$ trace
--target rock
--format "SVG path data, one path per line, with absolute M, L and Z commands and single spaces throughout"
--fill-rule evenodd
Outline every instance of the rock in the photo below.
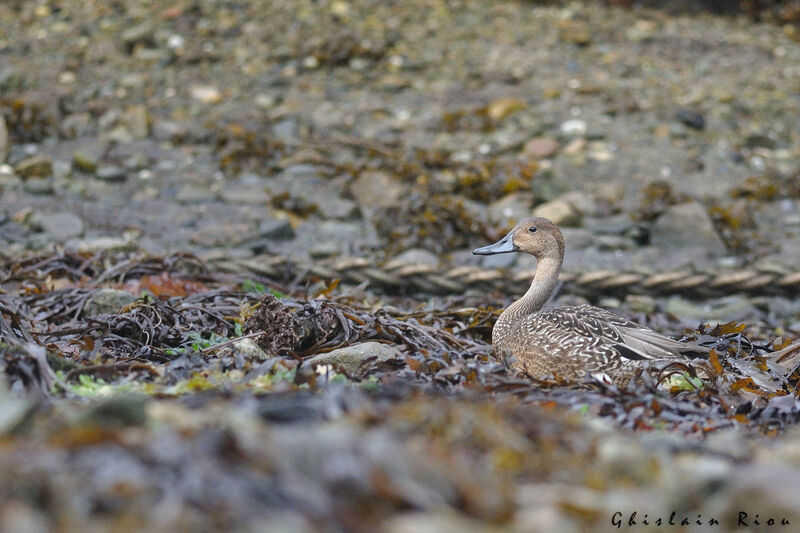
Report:
M 317 259 L 332 257 L 339 255 L 342 251 L 341 247 L 337 243 L 328 241 L 329 242 L 322 242 L 315 244 L 308 250 L 312 258 Z
M 86 302 L 83 309 L 83 316 L 89 317 L 104 314 L 112 314 L 117 313 L 126 306 L 134 302 L 137 298 L 129 292 L 108 288 L 104 288 L 95 292 L 87 298 Z
M 82 137 L 88 133 L 91 119 L 91 116 L 87 113 L 76 113 L 68 116 L 63 119 L 59 127 L 59 131 L 64 138 L 69 139 L 73 139 Z
M 350 191 L 353 196 L 360 206 L 369 208 L 372 207 L 391 207 L 397 205 L 407 192 L 405 185 L 387 173 L 379 170 L 370 170 L 361 172 L 359 176 L 350 186 Z
M 744 296 L 733 296 L 697 303 L 690 301 L 678 296 L 668 298 L 664 311 L 673 315 L 691 325 L 698 325 L 700 321 L 726 323 L 733 320 L 740 321 L 751 321 L 756 320 L 759 313 L 754 305 Z
M 319 214 L 326 219 L 348 219 L 357 216 L 359 208 L 357 203 L 348 199 L 335 196 L 329 196 L 324 199 L 320 198 L 315 204 L 317 206 Z
M 562 233 L 564 238 L 566 250 L 578 250 L 586 248 L 592 245 L 596 239 L 596 235 L 591 231 L 581 228 L 562 227 Z
M 509 228 L 516 224 L 520 219 L 531 216 L 534 199 L 533 193 L 525 192 L 516 192 L 507 195 L 500 199 L 492 203 L 488 207 L 488 216 L 490 223 L 501 228 Z
M 54 193 L 54 187 L 52 179 L 48 178 L 35 178 L 33 179 L 28 179 L 23 182 L 23 190 L 30 194 L 39 195 L 46 195 Z
M 245 356 L 246 359 L 259 362 L 268 360 L 270 357 L 257 343 L 253 338 L 244 338 L 238 340 L 233 343 L 233 348 L 238 352 Z
M 681 123 L 695 130 L 703 130 L 705 127 L 705 118 L 701 113 L 687 109 L 680 109 L 675 114 L 675 119 Z
M 560 143 L 552 139 L 544 137 L 536 137 L 526 142 L 523 150 L 524 154 L 537 159 L 549 158 L 555 155 L 561 147 Z
M 284 218 L 270 218 L 260 221 L 258 231 L 259 237 L 268 239 L 283 240 L 294 238 L 295 233 L 288 219 Z
M 134 248 L 135 244 L 131 239 L 107 236 L 105 237 L 99 237 L 91 239 L 85 239 L 81 240 L 73 239 L 65 243 L 65 247 L 70 250 L 75 250 L 80 253 L 93 254 L 101 251 L 126 250 Z
M 777 149 L 777 144 L 776 140 L 765 134 L 752 134 L 747 136 L 744 142 L 744 146 L 748 148 L 765 148 L 771 150 Z
M 480 263 L 481 267 L 485 269 L 508 269 L 517 264 L 520 254 L 514 253 L 507 253 L 505 254 L 500 254 L 485 256 L 481 256 Z
M 24 179 L 33 178 L 45 178 L 51 176 L 53 170 L 51 158 L 43 155 L 33 155 L 18 162 L 14 167 L 16 174 L 17 174 Z
M 149 133 L 149 117 L 146 109 L 141 104 L 127 109 L 120 119 L 122 123 L 134 139 L 144 139 L 148 137 Z
M 487 115 L 493 122 L 499 122 L 517 112 L 526 108 L 526 103 L 516 98 L 507 97 L 505 98 L 501 98 L 490 103 L 486 109 Z
M 79 237 L 84 233 L 84 224 L 80 217 L 70 212 L 58 212 L 60 213 L 43 214 L 38 217 L 38 224 L 41 229 L 50 234 L 56 241 L 63 241 L 70 238 Z
M 0 164 L 4 163 L 8 155 L 9 149 L 9 142 L 8 131 L 6 123 L 4 117 L 2 113 L 0 113 Z
M 220 197 L 226 202 L 235 204 L 258 205 L 264 205 L 268 204 L 270 200 L 270 196 L 266 191 L 264 186 L 254 185 L 243 185 L 234 183 L 226 187 L 220 191 Z
M 560 226 L 573 227 L 578 227 L 581 225 L 582 217 L 581 213 L 568 201 L 560 197 L 556 199 L 537 206 L 533 211 L 533 216 L 548 218 L 556 224 Z
M 215 104 L 220 102 L 223 97 L 222 92 L 217 88 L 213 86 L 195 85 L 190 88 L 190 94 L 191 98 L 205 104 Z
M 668 250 L 678 248 L 699 247 L 704 248 L 708 255 L 720 256 L 726 253 L 725 245 L 715 229 L 711 219 L 704 206 L 695 201 L 671 206 L 655 221 L 651 228 L 651 245 Z
M 110 165 L 106 165 L 97 169 L 95 176 L 98 179 L 108 182 L 119 182 L 124 181 L 127 177 L 127 170 L 121 167 Z
M 584 46 L 588 45 L 592 39 L 590 28 L 586 22 L 579 20 L 565 20 L 560 23 L 559 36 L 562 42 Z
M 418 264 L 434 266 L 439 266 L 439 257 L 429 250 L 417 248 L 411 248 L 399 254 L 392 258 L 392 263 Z
M 186 139 L 189 135 L 189 127 L 185 124 L 168 120 L 158 120 L 153 122 L 151 129 L 151 133 L 154 138 L 160 141 L 167 141 L 175 143 L 179 143 Z
M 277 139 L 286 144 L 293 144 L 299 142 L 299 129 L 297 121 L 289 118 L 277 122 L 273 127 L 272 125 L 272 133 Z
M 572 119 L 566 121 L 561 124 L 560 129 L 561 133 L 565 136 L 570 137 L 582 136 L 586 133 L 587 129 L 587 124 L 584 120 L 576 119 Z
M 73 153 L 73 166 L 80 171 L 88 173 L 94 173 L 98 165 L 98 160 L 96 156 L 89 152 L 80 150 Z
M 148 44 L 152 44 L 155 27 L 149 20 L 142 23 L 131 27 L 123 31 L 119 37 L 121 41 L 125 46 L 129 53 L 131 52 L 136 45 L 141 43 Z
M 324 365 L 332 365 L 336 371 L 343 372 L 350 376 L 361 377 L 365 375 L 372 361 L 381 362 L 401 357 L 402 351 L 398 346 L 375 342 L 364 342 L 314 356 L 306 362 L 313 366 Z

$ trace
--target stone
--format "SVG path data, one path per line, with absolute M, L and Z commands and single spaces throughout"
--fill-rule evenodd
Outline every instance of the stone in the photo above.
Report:
M 121 40 L 130 53 L 136 44 L 143 43 L 148 44 L 152 42 L 155 29 L 155 27 L 150 21 L 146 21 L 140 24 L 135 25 L 123 31 L 119 36 Z
M 587 45 L 592 41 L 592 36 L 589 25 L 585 22 L 580 20 L 564 20 L 559 25 L 559 37 L 563 42 L 583 46 Z
M 329 196 L 326 198 L 320 198 L 314 202 L 318 209 L 319 214 L 326 219 L 349 219 L 357 216 L 359 209 L 358 204 L 352 200 L 335 196 Z
M 392 258 L 392 263 L 407 264 L 418 264 L 434 266 L 439 266 L 439 257 L 429 250 L 417 248 L 411 248 L 397 255 Z
M 0 164 L 4 163 L 9 152 L 9 139 L 7 126 L 4 117 L 2 113 L 0 113 Z
M 108 182 L 119 182 L 124 181 L 127 177 L 127 170 L 121 167 L 110 165 L 106 165 L 97 169 L 95 176 L 98 179 Z
M 39 155 L 33 155 L 18 162 L 14 167 L 15 173 L 24 179 L 33 178 L 45 178 L 51 176 L 53 171 L 52 160 L 50 157 Z
M 670 297 L 664 307 L 664 311 L 677 317 L 689 325 L 698 325 L 700 321 L 724 323 L 731 321 L 752 321 L 757 319 L 758 311 L 748 298 L 736 295 L 715 300 L 696 303 L 679 296 Z
M 44 195 L 53 194 L 55 189 L 54 190 L 53 180 L 48 178 L 36 178 L 32 179 L 28 179 L 23 182 L 23 190 L 29 194 L 40 195 Z
M 81 218 L 74 214 L 69 212 L 57 212 L 59 213 L 41 214 L 38 218 L 38 225 L 41 229 L 49 234 L 57 241 L 63 241 L 70 238 L 79 237 L 84 233 L 84 224 Z
M 264 350 L 260 348 L 257 342 L 252 338 L 243 338 L 233 342 L 233 348 L 238 352 L 245 356 L 246 359 L 260 362 L 268 360 L 270 357 Z
M 398 205 L 407 192 L 405 185 L 387 173 L 379 170 L 370 170 L 361 172 L 359 176 L 350 186 L 350 191 L 357 203 L 363 207 L 390 207 Z
M 568 201 L 560 197 L 556 199 L 539 205 L 533 211 L 533 216 L 542 217 L 549 219 L 556 224 L 560 226 L 571 227 L 578 227 L 581 225 L 582 217 L 581 213 Z
M 542 137 L 536 137 L 526 142 L 523 149 L 525 155 L 538 159 L 550 158 L 557 153 L 561 146 L 558 142 L 553 139 Z
M 562 123 L 560 127 L 560 131 L 564 136 L 571 137 L 583 136 L 587 130 L 587 124 L 584 120 L 576 119 L 571 119 Z
M 525 192 L 516 192 L 507 195 L 500 199 L 492 203 L 488 207 L 488 216 L 490 223 L 501 228 L 508 228 L 512 227 L 521 219 L 531 216 L 534 199 L 533 193 Z
M 75 113 L 64 118 L 59 126 L 59 130 L 62 136 L 67 139 L 73 139 L 82 137 L 88 133 L 91 120 L 91 116 L 87 113 Z
M 263 186 L 255 185 L 249 185 L 231 184 L 220 191 L 220 197 L 226 202 L 235 204 L 258 205 L 267 205 L 270 200 L 270 196 Z
M 689 202 L 670 206 L 655 222 L 651 228 L 651 245 L 667 250 L 694 247 L 704 248 L 708 255 L 718 256 L 726 254 L 726 246 L 718 234 L 705 207 L 697 202 Z
M 697 130 L 704 130 L 705 126 L 705 118 L 701 113 L 688 109 L 680 109 L 675 114 L 675 119 L 688 127 Z
M 98 160 L 95 155 L 87 151 L 78 150 L 73 153 L 73 167 L 83 172 L 90 173 L 94 173 L 98 165 Z
M 269 239 L 284 240 L 294 238 L 295 234 L 293 229 L 288 219 L 286 218 L 270 218 L 260 222 L 258 230 L 259 237 Z
M 175 143 L 183 142 L 189 135 L 189 127 L 185 124 L 168 120 L 158 120 L 153 122 L 151 129 L 151 133 L 154 138 L 160 141 L 167 141 Z
M 87 299 L 82 312 L 83 316 L 89 317 L 104 314 L 112 314 L 117 313 L 126 306 L 134 302 L 137 298 L 131 293 L 117 289 L 103 288 L 90 295 Z
M 526 108 L 525 102 L 516 98 L 510 97 L 493 100 L 486 108 L 487 115 L 492 121 L 497 122 L 501 121 L 510 116 Z
M 195 85 L 190 88 L 190 94 L 191 98 L 205 104 L 215 104 L 220 102 L 223 97 L 222 92 L 215 86 Z
M 122 123 L 134 139 L 144 139 L 148 137 L 149 133 L 149 116 L 147 110 L 142 105 L 136 105 L 128 108 L 123 114 L 120 119 Z
M 345 373 L 350 376 L 357 377 L 363 377 L 369 369 L 370 363 L 374 361 L 381 362 L 402 357 L 402 351 L 398 346 L 369 341 L 349 346 L 314 356 L 307 361 L 311 366 L 326 365 L 332 365 L 336 371 Z
M 299 129 L 297 121 L 292 119 L 287 118 L 276 123 L 272 128 L 272 132 L 275 137 L 282 142 L 288 144 L 298 143 L 299 137 Z

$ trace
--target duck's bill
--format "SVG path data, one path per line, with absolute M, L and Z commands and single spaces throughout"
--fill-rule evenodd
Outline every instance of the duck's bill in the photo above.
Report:
M 493 255 L 497 254 L 517 252 L 519 249 L 513 242 L 513 232 L 510 232 L 501 240 L 493 244 L 473 250 L 473 254 L 478 255 Z

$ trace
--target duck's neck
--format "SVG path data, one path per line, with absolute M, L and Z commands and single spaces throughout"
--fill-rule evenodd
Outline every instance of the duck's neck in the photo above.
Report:
M 508 307 L 500 316 L 493 329 L 493 343 L 495 344 L 508 332 L 512 330 L 513 324 L 522 318 L 541 309 L 548 300 L 557 283 L 563 259 L 556 257 L 544 257 L 539 260 L 534 277 L 529 288 L 523 296 Z

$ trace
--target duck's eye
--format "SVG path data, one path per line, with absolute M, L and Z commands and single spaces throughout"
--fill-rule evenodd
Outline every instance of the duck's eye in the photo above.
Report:
M 528 228 L 528 232 L 531 233 L 535 233 L 537 231 L 537 227 L 536 226 L 532 226 Z

